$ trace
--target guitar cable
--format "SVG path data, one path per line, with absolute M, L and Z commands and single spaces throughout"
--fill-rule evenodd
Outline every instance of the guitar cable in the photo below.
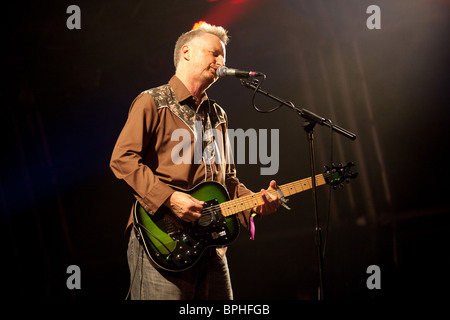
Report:
M 138 267 L 138 265 L 136 262 L 136 266 L 132 276 L 127 294 L 125 298 L 125 300 L 128 300 L 130 296 L 132 288 L 135 278 Z M 136 229 L 135 230 L 133 225 L 133 229 L 132 232 L 134 232 L 135 234 L 136 239 L 140 245 L 139 246 L 139 251 L 137 256 L 138 258 L 142 256 L 143 250 L 143 246 L 138 239 L 139 238 L 136 234 Z
M 135 216 L 133 213 L 133 229 L 136 226 L 140 227 L 146 231 L 160 243 L 169 253 L 171 253 L 171 249 L 170 251 L 165 244 L 148 229 L 143 225 L 135 220 Z M 134 212 L 136 213 L 138 203 L 136 200 L 134 207 Z M 136 236 L 140 238 L 139 234 L 138 236 L 137 234 Z M 162 253 L 158 250 L 161 255 Z
M 133 231 L 137 240 L 140 245 L 139 247 L 139 251 L 137 257 L 143 260 L 143 255 L 143 250 L 145 243 L 141 243 L 141 238 L 145 235 L 141 235 L 140 230 L 138 231 L 136 227 L 139 227 L 143 229 L 147 232 L 159 242 L 160 242 L 163 247 L 170 253 L 172 253 L 171 252 L 167 246 L 157 237 L 148 229 L 145 226 L 138 222 L 134 221 L 134 216 L 133 219 Z M 131 289 L 133 285 L 136 274 L 138 267 L 136 263 L 136 267 L 133 273 L 133 278 L 132 276 L 128 292 L 125 298 L 127 301 L 131 293 Z M 162 253 L 158 250 L 161 255 Z
M 171 252 L 171 250 L 157 237 L 148 229 L 145 226 L 138 222 L 139 223 L 136 223 L 137 226 L 142 228 L 143 229 L 147 232 L 161 244 L 170 254 Z M 162 255 L 161 251 L 158 250 L 158 252 Z

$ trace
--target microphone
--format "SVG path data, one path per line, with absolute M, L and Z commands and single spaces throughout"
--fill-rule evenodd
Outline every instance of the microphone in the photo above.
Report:
M 259 76 L 263 76 L 264 74 L 259 72 L 249 71 L 244 71 L 236 69 L 228 68 L 226 66 L 222 66 L 217 69 L 216 74 L 221 78 L 223 78 L 229 76 L 234 76 L 240 78 L 245 78 Z

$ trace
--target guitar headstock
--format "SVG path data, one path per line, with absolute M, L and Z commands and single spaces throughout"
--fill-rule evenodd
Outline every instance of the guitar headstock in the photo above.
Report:
M 323 175 L 325 179 L 326 183 L 332 185 L 334 189 L 335 188 L 339 185 L 343 183 L 345 181 L 348 183 L 350 179 L 354 178 L 359 174 L 356 172 L 354 172 L 350 169 L 356 165 L 352 162 L 349 162 L 344 166 L 341 164 L 337 166 L 332 166 L 331 168 L 327 166 L 325 166 L 326 171 Z

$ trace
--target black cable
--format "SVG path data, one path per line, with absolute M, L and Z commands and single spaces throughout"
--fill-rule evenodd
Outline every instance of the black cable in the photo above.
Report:
M 129 288 L 126 296 L 125 299 L 126 301 L 130 297 L 133 284 L 135 279 L 136 273 L 138 269 L 138 262 L 136 262 L 135 271 L 134 269 L 133 275 L 131 278 Z M 135 238 L 137 241 L 139 245 L 139 251 L 137 256 L 139 257 L 140 256 L 143 254 L 143 246 L 139 241 L 137 238 Z M 134 236 L 136 237 L 134 226 L 131 232 L 134 232 Z M 142 264 L 141 267 L 142 268 L 143 268 Z
M 253 108 L 257 111 L 261 113 L 270 113 L 275 111 L 280 108 L 283 104 L 280 104 L 280 105 L 269 110 L 265 110 L 259 109 L 256 105 L 255 101 L 256 95 L 258 91 L 261 86 L 263 81 L 266 79 L 266 75 L 263 75 L 263 79 L 260 81 L 259 81 L 256 79 L 253 80 L 252 83 L 253 84 L 257 83 L 257 86 L 256 86 L 253 94 L 252 101 Z
M 135 225 L 143 229 L 150 235 L 158 241 L 169 253 L 169 254 L 173 252 L 157 237 L 148 229 L 142 224 L 134 219 L 134 215 L 133 214 L 133 219 L 134 225 Z M 138 210 L 137 209 L 138 201 L 135 202 L 134 211 Z M 155 247 L 159 252 L 159 253 L 163 255 L 163 253 L 156 248 L 156 245 Z M 143 239 L 142 239 L 143 241 L 145 240 Z
M 138 222 L 136 225 L 143 229 L 159 242 L 169 253 L 169 254 L 173 252 L 157 237 L 148 229 L 142 224 Z M 163 255 L 163 253 L 159 250 L 155 247 L 159 252 L 159 253 Z

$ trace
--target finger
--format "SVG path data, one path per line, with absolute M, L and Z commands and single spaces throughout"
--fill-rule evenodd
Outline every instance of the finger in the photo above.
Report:
M 183 212 L 179 212 L 179 214 L 177 214 L 181 220 L 185 221 L 186 222 L 194 222 L 198 220 L 202 215 L 199 213 L 191 211 L 187 211 Z
M 189 222 L 194 222 L 198 220 L 202 215 L 202 214 L 191 209 L 187 209 L 186 211 L 182 213 L 180 218 L 184 221 Z
M 202 215 L 199 213 L 194 212 L 190 212 L 185 215 L 185 216 L 188 222 L 194 222 L 198 220 Z
M 276 191 L 277 189 L 276 181 L 275 180 L 271 180 L 269 184 L 269 186 L 267 190 L 266 190 L 270 199 L 274 201 L 278 201 L 278 197 L 276 193 L 272 192 L 267 192 L 270 191 Z
M 263 203 L 260 206 L 260 210 L 261 214 L 265 214 L 271 210 L 270 208 L 271 204 L 270 203 L 270 199 L 267 192 L 268 191 L 262 190 L 261 191 Z
M 190 222 L 194 222 L 198 220 L 202 215 L 203 208 L 204 202 L 194 198 L 195 197 L 190 196 L 191 204 L 191 205 L 188 212 L 190 220 Z
M 269 188 L 274 189 L 278 188 L 277 187 L 276 182 L 275 180 L 271 180 L 269 184 Z
M 267 202 L 269 204 L 273 203 L 278 202 L 278 198 L 276 194 L 271 193 L 266 190 L 264 190 L 262 191 L 263 197 L 263 201 Z
M 203 208 L 205 202 L 203 201 L 201 201 L 191 196 L 189 196 L 189 200 L 190 199 L 192 203 L 192 208 L 195 210 L 193 211 L 201 212 Z
M 264 191 L 263 193 L 264 211 L 268 212 L 272 212 L 276 211 L 280 204 L 280 201 L 277 195 L 269 193 L 270 192 Z

